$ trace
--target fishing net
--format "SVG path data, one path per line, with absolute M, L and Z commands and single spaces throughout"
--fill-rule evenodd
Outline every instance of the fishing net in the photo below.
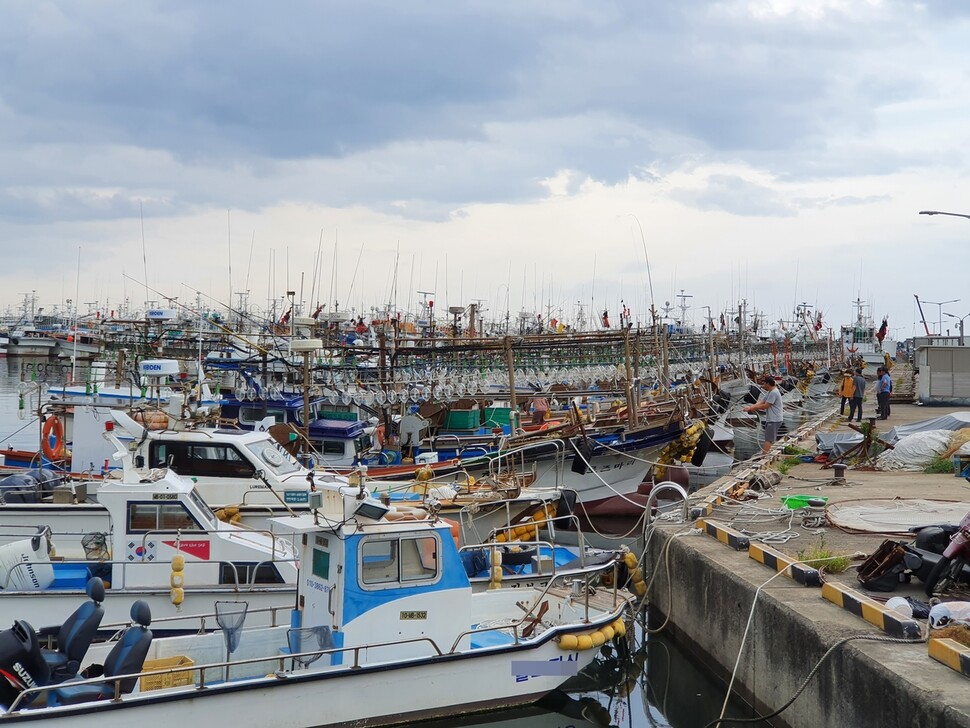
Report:
M 109 557 L 106 534 L 102 532 L 92 532 L 82 537 L 81 544 L 84 551 L 86 560 L 107 560 Z
M 322 650 L 331 649 L 334 645 L 330 628 L 325 626 L 318 626 L 307 628 L 292 628 L 287 631 L 287 641 L 289 650 L 295 662 L 305 667 L 317 661 L 322 655 Z
M 224 635 L 228 655 L 238 648 L 242 629 L 248 609 L 248 602 L 242 601 L 215 601 L 215 608 L 216 620 Z

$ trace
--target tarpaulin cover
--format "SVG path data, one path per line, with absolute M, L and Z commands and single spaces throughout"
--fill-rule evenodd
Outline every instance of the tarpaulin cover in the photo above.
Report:
M 930 430 L 914 432 L 899 439 L 894 443 L 894 449 L 882 452 L 876 460 L 878 470 L 889 470 L 922 471 L 933 462 L 936 457 L 943 454 L 948 448 L 953 432 L 949 430 Z
M 970 411 L 960 411 L 913 423 L 892 427 L 883 439 L 892 444 L 906 436 L 916 433 L 938 430 L 958 430 L 963 428 L 970 427 Z
M 820 453 L 825 453 L 829 455 L 833 458 L 839 457 L 847 452 L 853 447 L 863 441 L 863 434 L 851 431 L 849 432 L 820 432 L 815 435 L 817 448 Z

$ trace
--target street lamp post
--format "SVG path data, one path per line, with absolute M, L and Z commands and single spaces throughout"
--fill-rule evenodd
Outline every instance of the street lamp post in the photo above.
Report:
M 942 336 L 942 306 L 951 303 L 957 302 L 961 299 L 950 300 L 941 302 L 923 301 L 925 303 L 933 305 L 938 305 L 939 309 L 938 328 L 938 335 Z
M 930 216 L 939 215 L 952 216 L 965 218 L 970 220 L 970 214 L 954 213 L 950 212 L 925 210 L 918 213 L 921 215 L 926 215 Z
M 970 313 L 967 314 L 961 317 L 959 317 L 951 313 L 944 312 L 944 314 L 959 321 L 960 346 L 964 346 L 964 320 L 969 317 L 970 317 Z

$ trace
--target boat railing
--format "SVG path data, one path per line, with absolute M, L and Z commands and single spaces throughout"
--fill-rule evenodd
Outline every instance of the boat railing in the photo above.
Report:
M 511 460 L 515 457 L 521 456 L 524 464 L 524 457 L 530 450 L 547 449 L 551 446 L 555 449 L 556 471 L 556 487 L 561 486 L 563 465 L 565 461 L 565 442 L 560 439 L 554 439 L 525 444 L 509 450 L 499 451 L 492 456 L 489 462 L 489 476 L 498 478 L 502 471 L 502 461 L 513 464 L 506 468 L 514 473 L 514 464 Z
M 195 569 L 213 565 L 217 566 L 228 565 L 234 578 L 232 583 L 199 583 L 198 588 L 208 588 L 213 586 L 232 587 L 236 593 L 252 592 L 258 587 L 262 589 L 294 589 L 294 584 L 283 582 L 257 582 L 256 577 L 261 566 L 291 563 L 298 566 L 299 557 L 264 560 L 254 563 L 249 581 L 240 583 L 238 567 L 234 562 L 226 560 L 194 561 L 186 561 L 185 567 Z M 59 559 L 53 562 L 45 560 L 22 560 L 10 566 L 3 574 L 3 579 L 0 583 L 9 585 L 11 575 L 19 569 L 57 564 L 93 566 L 100 565 L 110 566 L 121 565 L 122 582 L 127 584 L 128 570 L 144 566 L 158 566 L 164 562 L 154 562 L 100 559 L 93 560 L 79 559 Z M 59 590 L 21 590 L 21 593 L 34 594 Z M 139 585 L 135 587 L 123 587 L 113 591 L 120 591 L 125 589 L 148 588 L 152 585 Z M 184 589 L 191 594 L 194 590 L 189 579 Z M 6 587 L 3 593 L 8 594 L 14 591 Z M 251 562 L 246 562 L 247 568 Z M 76 591 L 83 591 L 82 587 Z
M 533 616 L 553 587 L 568 576 L 573 576 L 573 592 L 583 597 L 584 621 L 590 622 L 590 597 L 594 592 L 592 578 L 609 569 L 613 571 L 612 585 L 610 589 L 612 594 L 612 605 L 614 609 L 629 601 L 633 596 L 621 598 L 618 590 L 620 557 L 618 555 L 600 567 L 584 573 L 581 579 L 574 573 L 569 574 L 565 573 L 552 577 L 519 620 L 511 624 L 491 626 L 466 630 L 459 634 L 452 646 L 450 652 L 455 652 L 464 637 L 489 632 L 512 629 L 514 642 L 517 646 L 526 635 L 519 631 L 538 623 L 540 616 Z
M 122 692 L 122 683 L 127 680 L 163 675 L 199 672 L 199 682 L 184 688 L 194 690 L 206 689 L 206 672 L 218 670 L 218 684 L 224 684 L 225 669 L 242 665 L 277 662 L 279 672 L 262 679 L 285 677 L 287 661 L 303 658 L 312 658 L 349 652 L 353 654 L 353 663 L 343 669 L 352 670 L 361 668 L 360 651 L 389 647 L 394 647 L 411 643 L 428 643 L 439 658 L 444 654 L 431 637 L 420 637 L 408 639 L 343 647 L 336 647 L 297 653 L 284 653 L 195 665 L 179 666 L 119 675 L 105 676 L 70 681 L 71 688 L 86 685 L 113 685 L 112 703 L 122 702 L 127 698 L 136 697 L 145 693 L 134 693 L 127 695 Z M 59 684 L 24 689 L 17 697 L 6 712 L 0 715 L 0 722 L 6 717 L 16 715 L 38 695 L 57 688 Z
M 550 541 L 554 543 L 556 539 L 556 524 L 568 524 L 564 529 L 577 534 L 577 546 L 580 553 L 581 563 L 585 564 L 585 539 L 582 529 L 581 519 L 575 514 L 571 514 L 546 518 L 541 521 L 531 521 L 527 523 L 512 524 L 511 505 L 521 505 L 521 501 L 508 500 L 506 501 L 491 501 L 484 504 L 475 504 L 463 507 L 459 513 L 459 522 L 460 534 L 462 542 L 467 542 L 466 529 L 482 542 L 476 547 L 490 547 L 496 544 L 486 539 L 482 540 L 477 531 L 474 524 L 475 510 L 483 505 L 504 505 L 506 510 L 506 524 L 492 529 L 489 535 L 490 539 L 500 532 L 512 530 L 517 527 L 534 527 L 538 530 L 547 529 L 550 533 Z M 507 541 L 499 545 L 508 545 Z M 531 541 L 523 543 L 536 543 Z
M 201 634 L 219 629 L 217 625 L 210 630 L 207 626 L 207 620 L 216 620 L 216 612 L 206 612 L 193 614 L 180 614 L 152 619 L 152 626 L 167 625 L 174 623 L 181 623 L 185 625 L 185 632 L 193 631 Z M 268 628 L 289 625 L 290 615 L 293 610 L 292 602 L 285 605 L 267 607 L 247 608 L 247 617 L 257 614 L 270 614 L 270 624 L 264 626 Z M 131 620 L 105 624 L 100 625 L 99 629 L 104 632 L 111 632 L 114 636 L 133 624 Z M 286 616 L 281 621 L 278 616 L 282 611 Z M 194 626 L 197 621 L 198 627 Z
M 493 552 L 505 547 L 517 547 L 523 549 L 528 549 L 535 548 L 536 556 L 541 556 L 540 548 L 544 547 L 548 549 L 551 554 L 554 550 L 554 545 L 548 541 L 513 541 L 499 543 L 493 542 L 478 544 L 471 544 L 465 545 L 459 548 L 459 552 L 470 551 L 488 551 Z M 549 576 L 554 577 L 556 574 L 556 568 L 555 559 L 552 560 L 552 570 L 547 575 L 543 571 L 542 559 L 540 557 L 537 562 L 538 571 L 532 573 L 537 576 Z M 490 563 L 493 565 L 499 565 L 492 562 Z

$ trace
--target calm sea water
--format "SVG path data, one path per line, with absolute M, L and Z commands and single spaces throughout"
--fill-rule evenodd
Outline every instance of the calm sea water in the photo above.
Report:
M 677 728 L 698 728 L 719 716 L 725 687 L 674 643 L 661 636 L 646 637 L 639 625 L 634 631 L 633 648 L 620 654 L 614 649 L 603 649 L 592 669 L 575 681 L 569 692 L 553 694 L 540 705 L 521 710 L 503 711 L 461 720 L 454 718 L 417 722 L 411 726 L 476 726 L 495 728 L 593 728 L 607 726 L 638 728 L 653 726 Z M 46 385 L 62 384 L 71 374 L 70 367 L 16 358 L 0 359 L 0 448 L 37 449 L 40 429 L 35 412 Z M 729 715 L 749 717 L 753 714 L 746 705 L 731 703 Z

